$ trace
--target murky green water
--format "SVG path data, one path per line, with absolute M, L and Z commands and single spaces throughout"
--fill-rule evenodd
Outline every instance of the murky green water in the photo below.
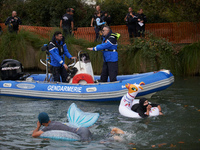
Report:
M 156 93 L 152 98 L 151 101 L 160 104 L 165 115 L 161 116 L 144 119 L 131 119 L 123 117 L 118 113 L 118 108 L 119 102 L 110 102 L 104 103 L 75 101 L 78 107 L 82 109 L 83 111 L 96 112 L 100 113 L 100 117 L 95 125 L 90 129 L 93 134 L 93 141 L 89 143 L 60 141 L 56 140 L 49 140 L 31 137 L 31 132 L 36 126 L 38 112 L 44 111 L 48 113 L 51 120 L 66 122 L 67 120 L 67 111 L 69 106 L 73 101 L 61 101 L 43 100 L 8 97 L 0 96 L 0 149 L 53 149 L 51 150 L 60 149 L 89 149 L 93 150 L 104 149 L 170 149 L 200 149 L 200 77 L 193 77 L 191 78 L 175 78 L 175 82 L 171 87 L 164 91 Z M 109 132 L 112 127 L 119 127 L 127 133 L 121 137 L 125 140 L 121 142 L 107 142 L 100 145 L 100 141 L 105 139 L 105 135 Z

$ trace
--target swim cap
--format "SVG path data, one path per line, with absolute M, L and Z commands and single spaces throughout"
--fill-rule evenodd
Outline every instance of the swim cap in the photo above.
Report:
M 42 112 L 38 115 L 38 119 L 41 124 L 44 123 L 48 123 L 49 121 L 49 117 L 47 113 L 46 112 Z

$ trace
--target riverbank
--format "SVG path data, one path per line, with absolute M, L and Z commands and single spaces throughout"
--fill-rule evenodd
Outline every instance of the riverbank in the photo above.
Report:
M 138 38 L 134 40 L 132 44 L 126 45 L 118 45 L 119 61 L 119 74 L 128 74 L 139 73 L 158 70 L 163 69 L 169 69 L 174 75 L 189 76 L 200 75 L 200 60 L 197 59 L 200 57 L 200 43 L 195 43 L 187 45 L 177 45 L 173 44 L 162 38 L 158 38 L 151 34 L 147 34 L 146 38 Z M 45 59 L 45 53 L 40 50 L 41 46 L 49 42 L 47 39 L 27 31 L 22 30 L 17 34 L 4 33 L 4 34 L 0 36 L 0 61 L 7 59 L 16 59 L 20 61 L 23 65 L 25 69 L 45 70 L 45 67 L 41 65 L 39 60 L 40 58 Z M 86 50 L 87 47 L 93 47 L 100 43 L 89 42 L 83 39 L 76 39 L 72 37 L 67 38 L 66 42 L 69 51 L 73 56 L 77 56 L 78 51 L 82 50 Z M 96 52 L 86 51 L 89 53 L 93 68 L 95 74 L 100 74 L 102 66 L 103 61 L 101 52 Z

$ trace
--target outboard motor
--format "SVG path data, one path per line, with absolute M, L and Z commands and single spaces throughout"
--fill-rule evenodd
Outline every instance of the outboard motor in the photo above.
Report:
M 23 71 L 23 67 L 22 64 L 18 61 L 13 59 L 6 59 L 2 61 L 1 66 L 1 79 L 4 80 L 19 80 L 21 76 L 22 77 L 24 75 Z

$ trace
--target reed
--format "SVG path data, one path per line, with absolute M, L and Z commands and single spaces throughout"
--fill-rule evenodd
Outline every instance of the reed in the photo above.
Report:
M 4 32 L 3 35 L 0 36 L 0 61 L 4 60 L 5 59 L 15 59 L 19 60 L 23 64 L 27 63 L 29 61 L 30 64 L 36 62 L 30 62 L 29 60 L 33 59 L 31 58 L 27 58 L 27 53 L 29 53 L 28 49 L 31 47 L 35 52 L 33 53 L 37 53 L 39 51 L 42 44 L 45 43 L 46 39 L 39 37 L 39 36 L 27 31 L 21 30 L 18 34 L 14 33 Z M 39 59 L 37 58 L 36 58 L 37 60 Z M 35 58 L 34 59 L 35 61 Z
M 200 56 L 200 43 L 196 43 L 186 46 L 177 54 L 174 49 L 174 45 L 166 40 L 154 36 L 150 34 L 146 34 L 146 38 L 140 38 L 134 39 L 132 45 L 118 45 L 119 61 L 119 74 L 129 74 L 146 72 L 159 70 L 162 69 L 169 69 L 175 75 L 195 75 L 200 74 L 200 62 L 198 59 Z M 16 59 L 20 61 L 25 67 L 24 63 L 28 60 L 30 64 L 35 64 L 36 67 L 44 70 L 45 68 L 40 64 L 39 59 L 41 58 L 45 59 L 45 53 L 39 50 L 43 44 L 48 44 L 49 40 L 41 37 L 30 32 L 21 30 L 18 34 L 5 33 L 0 36 L 0 60 L 7 59 Z M 65 39 L 69 51 L 73 56 L 77 56 L 78 53 L 81 49 L 89 53 L 93 68 L 95 74 L 100 74 L 102 69 L 103 57 L 101 52 L 88 51 L 87 48 L 95 46 L 100 43 L 89 42 L 83 39 L 76 39 L 72 36 Z M 35 54 L 30 56 L 30 58 L 26 57 L 29 50 L 30 52 L 30 47 L 33 49 Z M 55 31 L 59 30 L 61 29 L 56 29 L 50 33 L 50 40 Z M 70 60 L 66 59 L 66 64 Z M 26 65 L 27 69 L 30 67 Z
M 200 56 L 200 42 L 196 43 L 194 43 L 186 46 L 180 51 L 179 55 L 179 59 L 181 68 L 180 71 L 182 75 L 188 76 L 188 75 L 192 76 L 196 75 L 200 75 L 200 58 L 199 60 Z

